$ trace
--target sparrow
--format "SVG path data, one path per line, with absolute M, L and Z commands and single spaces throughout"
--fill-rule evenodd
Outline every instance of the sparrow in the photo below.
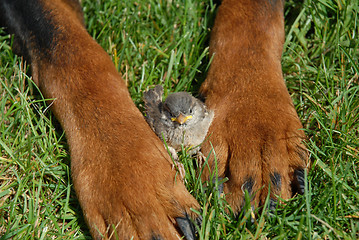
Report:
M 189 149 L 189 155 L 199 154 L 200 144 L 204 141 L 214 116 L 214 111 L 208 110 L 204 103 L 187 92 L 178 92 L 170 94 L 164 101 L 162 100 L 163 88 L 161 85 L 156 85 L 154 89 L 150 89 L 143 94 L 143 98 L 145 105 L 146 120 L 150 126 L 157 135 L 167 146 L 180 171 L 181 177 L 184 178 L 184 171 L 181 171 L 181 167 L 178 161 L 177 152 L 181 150 L 182 146 Z

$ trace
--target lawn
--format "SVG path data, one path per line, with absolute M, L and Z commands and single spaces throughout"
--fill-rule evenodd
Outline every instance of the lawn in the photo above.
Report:
M 285 80 L 308 137 L 306 144 L 310 152 L 310 165 L 305 193 L 282 203 L 272 212 L 263 211 L 250 221 L 251 212 L 247 211 L 236 218 L 230 211 L 226 211 L 226 202 L 209 190 L 216 186 L 203 187 L 195 177 L 193 163 L 184 150 L 180 156 L 187 170 L 187 187 L 203 207 L 203 224 L 199 231 L 200 239 L 359 239 L 359 22 L 359 5 L 357 0 L 308 0 L 300 1 L 288 0 L 285 7 L 286 35 L 282 63 Z M 12 38 L 1 33 L 0 38 L 0 239 L 91 239 L 72 185 L 70 167 L 70 157 L 64 133 L 32 81 L 28 65 L 11 51 Z M 164 1 L 152 0 L 100 0 L 94 1 L 82 0 L 88 32 L 108 53 L 126 82 L 133 100 L 139 108 L 143 111 L 142 92 L 159 83 L 165 87 L 165 94 L 177 91 L 189 91 L 196 95 L 209 67 L 208 42 L 216 11 L 216 5 L 213 1 L 179 0 Z

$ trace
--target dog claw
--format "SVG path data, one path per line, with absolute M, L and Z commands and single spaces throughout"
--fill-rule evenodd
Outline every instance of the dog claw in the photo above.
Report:
M 178 226 L 187 240 L 195 240 L 195 227 L 187 213 L 186 212 L 184 217 L 178 217 L 177 216 L 176 221 L 178 225 Z
M 218 187 L 214 187 L 216 188 L 214 189 L 218 191 L 218 196 L 221 196 L 223 194 L 224 190 L 223 179 L 222 177 L 217 177 L 219 178 L 215 179 L 212 180 L 212 183 L 215 184 L 216 180 L 217 180 L 218 184 Z
M 302 168 L 303 169 L 298 169 L 294 170 L 294 181 L 295 185 L 294 186 L 294 191 L 292 192 L 296 192 L 300 194 L 304 194 L 305 186 L 305 176 L 304 171 L 306 171 Z
M 277 206 L 277 200 L 276 200 L 272 198 L 269 200 L 269 204 L 268 206 L 269 212 L 273 213 L 275 210 Z

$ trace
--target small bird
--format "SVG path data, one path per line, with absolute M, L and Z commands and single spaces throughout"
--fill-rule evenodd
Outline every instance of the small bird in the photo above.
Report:
M 146 113 L 145 118 L 150 126 L 160 139 L 166 143 L 172 156 L 176 162 L 176 164 L 180 171 L 181 177 L 184 178 L 184 170 L 179 166 L 177 152 L 181 150 L 182 145 L 187 148 L 190 148 L 189 154 L 192 155 L 199 153 L 200 145 L 205 139 L 207 133 L 214 116 L 214 112 L 207 109 L 204 103 L 187 92 L 178 92 L 169 95 L 164 102 L 162 101 L 163 89 L 162 85 L 156 85 L 154 89 L 151 89 L 144 93 L 144 98 Z

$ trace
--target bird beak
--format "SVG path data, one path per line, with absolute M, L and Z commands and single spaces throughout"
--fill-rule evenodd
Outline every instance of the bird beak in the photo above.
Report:
M 193 118 L 192 117 L 191 115 L 187 116 L 184 116 L 181 112 L 178 117 L 174 118 L 171 118 L 172 121 L 175 121 L 182 125 L 183 124 L 189 119 Z

